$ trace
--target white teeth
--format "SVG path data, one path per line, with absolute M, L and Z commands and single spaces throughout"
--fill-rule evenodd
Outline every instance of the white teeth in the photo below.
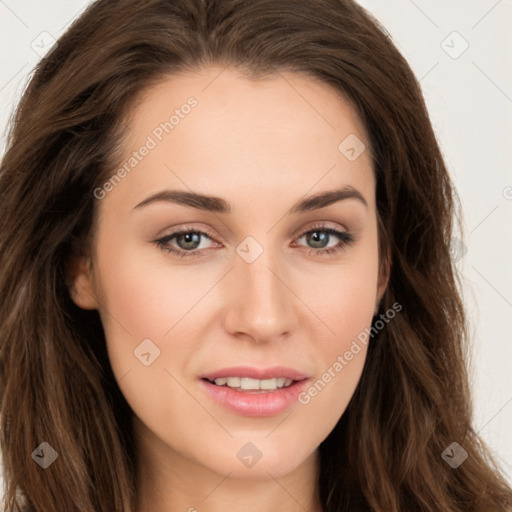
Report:
M 273 379 L 268 379 L 259 381 L 259 383 L 256 379 L 255 381 L 257 384 L 259 389 L 270 390 L 275 389 L 278 387 L 276 378 L 271 378 Z
M 243 389 L 251 390 L 255 390 L 260 389 L 260 381 L 256 379 L 250 378 L 241 378 L 240 381 L 240 387 Z M 261 381 L 262 384 L 265 381 Z
M 228 377 L 226 378 L 218 378 L 214 380 L 215 384 L 219 386 L 223 386 L 226 385 L 231 388 L 238 388 L 244 390 L 276 390 L 276 389 L 290 386 L 294 380 L 285 378 L 284 377 L 267 379 L 262 380 L 244 377 Z
M 238 377 L 228 377 L 227 380 L 227 386 L 230 387 L 240 387 L 240 383 L 241 379 Z

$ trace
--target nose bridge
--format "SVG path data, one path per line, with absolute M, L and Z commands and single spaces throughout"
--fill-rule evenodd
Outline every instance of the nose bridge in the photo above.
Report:
M 226 327 L 231 333 L 244 333 L 259 341 L 271 340 L 291 331 L 294 327 L 296 322 L 293 299 L 293 294 L 285 284 L 286 278 L 282 274 L 277 248 L 272 249 L 257 245 L 253 239 L 242 242 L 237 249 L 237 253 L 234 257 L 234 267 L 231 275 L 229 300 L 227 304 Z

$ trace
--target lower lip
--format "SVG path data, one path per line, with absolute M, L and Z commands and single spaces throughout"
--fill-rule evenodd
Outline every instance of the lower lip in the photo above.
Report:
M 308 379 L 304 379 L 294 383 L 288 387 L 272 391 L 255 393 L 238 391 L 226 386 L 218 386 L 206 380 L 201 379 L 201 384 L 212 398 L 229 410 L 238 414 L 247 416 L 262 417 L 278 415 L 290 407 L 293 403 L 298 401 L 298 396 L 304 389 L 307 383 Z

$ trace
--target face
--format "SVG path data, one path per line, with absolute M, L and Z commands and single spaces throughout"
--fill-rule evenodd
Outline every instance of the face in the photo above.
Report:
M 379 263 L 374 178 L 367 136 L 349 104 L 328 86 L 302 75 L 281 73 L 255 83 L 230 70 L 212 67 L 174 76 L 145 92 L 131 113 L 125 145 L 125 158 L 102 188 L 96 191 L 98 215 L 91 260 L 81 259 L 75 267 L 75 302 L 83 308 L 98 308 L 103 323 L 111 365 L 120 388 L 134 412 L 134 424 L 141 447 L 164 466 L 180 463 L 236 478 L 257 479 L 286 475 L 310 459 L 343 414 L 360 378 L 366 355 L 366 346 L 359 342 L 359 351 L 354 350 L 354 341 L 370 324 L 387 282 L 378 272 Z M 211 385 L 213 378 L 231 377 L 223 387 L 225 379 Z M 278 391 L 285 378 L 295 382 Z

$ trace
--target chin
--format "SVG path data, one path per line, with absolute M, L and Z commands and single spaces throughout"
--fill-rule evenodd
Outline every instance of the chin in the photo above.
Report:
M 272 477 L 277 478 L 283 477 L 297 469 L 312 454 L 304 453 L 305 454 L 298 453 L 297 449 L 288 447 L 281 444 L 280 447 L 273 445 L 267 441 L 267 447 L 261 446 L 260 455 L 249 447 L 235 450 L 232 456 L 217 457 L 210 461 L 209 467 L 216 472 L 222 475 L 230 474 L 230 478 L 249 480 L 267 480 Z M 251 462 L 250 458 L 244 460 L 251 452 L 254 458 Z M 246 446 L 245 442 L 242 446 Z

